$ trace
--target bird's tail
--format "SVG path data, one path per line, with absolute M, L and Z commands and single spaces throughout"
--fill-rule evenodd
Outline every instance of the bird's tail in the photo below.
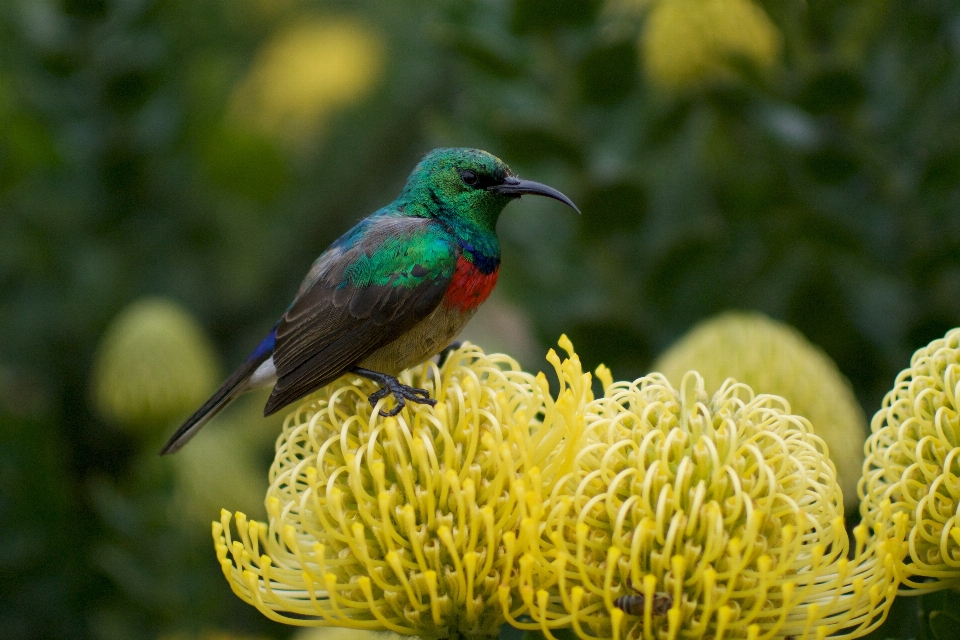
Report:
M 247 384 L 253 375 L 262 364 L 271 357 L 272 351 L 261 352 L 259 350 L 228 377 L 209 399 L 182 424 L 160 451 L 161 456 L 177 452 L 206 424 L 237 397 L 252 388 Z

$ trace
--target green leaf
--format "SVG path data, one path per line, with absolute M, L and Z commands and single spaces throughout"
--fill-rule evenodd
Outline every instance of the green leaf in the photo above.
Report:
M 523 640 L 526 632 L 525 631 L 514 627 L 506 623 L 501 626 L 499 632 L 499 640 Z
M 960 635 L 960 616 L 942 611 L 932 611 L 929 617 L 929 624 L 932 636 L 937 640 L 956 640 Z
M 947 589 L 919 597 L 921 612 L 921 640 L 960 640 L 960 592 Z
M 550 158 L 556 158 L 578 167 L 583 165 L 584 161 L 582 150 L 576 141 L 558 131 L 536 125 L 507 125 L 502 128 L 500 132 L 504 150 L 504 156 L 509 157 L 519 163 L 533 163 Z
M 515 0 L 511 27 L 515 34 L 526 34 L 551 31 L 560 27 L 585 27 L 595 20 L 602 3 L 598 0 Z
M 587 102 L 610 105 L 619 102 L 626 98 L 637 83 L 637 51 L 634 38 L 602 44 L 589 51 L 581 60 L 577 69 L 577 76 L 581 94 Z
M 517 78 L 521 72 L 520 67 L 516 61 L 512 60 L 494 47 L 474 37 L 455 35 L 449 39 L 449 45 L 461 56 L 476 68 L 496 76 L 507 79 Z

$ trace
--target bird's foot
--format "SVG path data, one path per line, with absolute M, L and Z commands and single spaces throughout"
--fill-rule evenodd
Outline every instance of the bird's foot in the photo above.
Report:
M 371 406 L 375 406 L 379 401 L 392 394 L 396 400 L 396 406 L 388 411 L 380 410 L 380 415 L 386 417 L 396 416 L 405 406 L 407 400 L 415 403 L 435 406 L 437 401 L 429 397 L 429 392 L 425 389 L 413 387 L 402 383 L 395 377 L 383 373 L 356 367 L 352 372 L 374 381 L 382 385 L 381 389 L 367 396 Z
M 442 368 L 446 362 L 452 352 L 457 350 L 464 344 L 460 341 L 456 341 L 449 344 L 449 345 L 439 352 L 438 357 L 438 368 Z

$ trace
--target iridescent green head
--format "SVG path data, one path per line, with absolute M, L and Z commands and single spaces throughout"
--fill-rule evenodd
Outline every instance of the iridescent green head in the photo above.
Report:
M 435 149 L 427 154 L 410 175 L 398 204 L 416 210 L 415 215 L 427 215 L 441 219 L 458 231 L 467 227 L 493 233 L 500 214 L 506 204 L 524 194 L 541 195 L 556 199 L 576 209 L 575 205 L 559 191 L 542 184 L 517 178 L 505 163 L 495 156 L 482 150 L 462 148 Z

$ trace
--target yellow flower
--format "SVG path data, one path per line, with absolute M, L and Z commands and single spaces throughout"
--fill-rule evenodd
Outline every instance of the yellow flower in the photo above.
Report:
M 212 529 L 220 564 L 235 593 L 272 619 L 304 626 L 340 626 L 437 638 L 451 635 L 494 636 L 503 622 L 498 591 L 509 575 L 520 546 L 520 525 L 531 509 L 528 499 L 539 494 L 542 473 L 554 473 L 546 460 L 566 434 L 574 432 L 582 406 L 591 398 L 588 376 L 563 387 L 558 401 L 552 399 L 545 376 L 523 373 L 515 361 L 503 355 L 487 355 L 467 344 L 449 357 L 442 370 L 430 363 L 401 375 L 403 382 L 428 389 L 437 406 L 409 404 L 396 418 L 382 418 L 366 399 L 375 387 L 367 381 L 345 376 L 300 405 L 287 418 L 272 467 L 266 503 L 270 523 L 262 524 L 225 511 Z M 231 536 L 230 521 L 234 519 L 239 539 Z
M 910 367 L 900 373 L 872 422 L 872 434 L 866 442 L 867 457 L 858 489 L 862 498 L 861 511 L 864 521 L 884 529 L 888 535 L 907 535 L 908 545 L 897 567 L 905 584 L 921 592 L 960 586 L 960 435 L 960 406 L 960 329 L 953 329 L 943 337 L 914 352 Z
M 500 589 L 507 622 L 524 629 L 539 629 L 550 639 L 550 629 L 572 627 L 580 638 L 783 638 L 816 638 L 846 630 L 851 638 L 862 635 L 882 623 L 898 585 L 889 567 L 899 541 L 869 537 L 865 526 L 855 528 L 855 552 L 850 560 L 840 494 L 826 450 L 803 417 L 790 414 L 787 402 L 773 395 L 755 395 L 746 385 L 727 382 L 711 397 L 705 392 L 702 379 L 693 371 L 684 376 L 678 393 L 660 373 L 629 383 L 606 384 L 605 396 L 585 405 L 582 431 L 569 433 L 553 456 L 572 461 L 569 470 L 544 486 L 542 509 L 533 507 L 520 532 L 525 547 L 518 563 L 519 579 Z
M 335 111 L 357 101 L 372 88 L 381 75 L 385 57 L 383 47 L 377 36 L 367 25 L 353 19 L 341 18 L 332 20 L 315 20 L 301 23 L 276 35 L 257 55 L 248 74 L 238 85 L 232 98 L 234 114 L 242 121 L 257 127 L 265 132 L 295 143 L 319 130 Z
M 266 524 L 224 511 L 212 530 L 219 561 L 234 593 L 272 619 L 302 626 L 340 626 L 433 638 L 495 636 L 503 621 L 553 637 L 551 629 L 570 628 L 582 638 L 773 638 L 821 639 L 831 633 L 863 634 L 882 623 L 898 584 L 891 566 L 904 544 L 881 527 L 872 537 L 864 525 L 855 529 L 855 549 L 851 559 L 834 468 L 806 419 L 790 414 L 785 400 L 771 395 L 755 396 L 748 386 L 728 382 L 710 399 L 697 373 L 687 374 L 677 393 L 659 373 L 631 383 L 614 383 L 607 368 L 596 370 L 606 394 L 596 400 L 571 344 L 564 336 L 560 342 L 570 357 L 547 354 L 561 384 L 554 398 L 544 375 L 525 374 L 512 359 L 465 345 L 440 369 L 431 363 L 402 376 L 406 383 L 427 387 L 438 406 L 410 405 L 395 418 L 382 418 L 366 399 L 373 385 L 347 376 L 303 403 L 287 418 L 270 475 Z
M 643 62 L 651 81 L 666 87 L 682 88 L 708 81 L 729 79 L 732 75 L 732 62 L 738 58 L 764 69 L 773 66 L 780 52 L 780 35 L 763 10 L 749 0 L 657 0 L 648 15 L 640 41 Z
M 756 313 L 726 313 L 701 323 L 659 357 L 652 369 L 663 374 L 676 386 L 687 371 L 694 370 L 703 376 L 707 393 L 714 393 L 728 377 L 749 385 L 756 393 L 772 393 L 789 401 L 789 411 L 807 418 L 829 449 L 829 457 L 837 469 L 837 478 L 843 493 L 846 513 L 855 513 L 858 507 L 856 488 L 864 461 L 863 444 L 868 431 L 866 419 L 849 383 L 830 358 L 793 328 Z
M 92 390 L 94 404 L 104 418 L 125 428 L 143 430 L 160 427 L 196 408 L 217 384 L 217 365 L 212 346 L 195 319 L 174 301 L 158 298 L 147 298 L 132 304 L 115 319 L 103 337 L 94 364 Z
M 385 633 L 381 631 L 371 631 L 337 627 L 328 627 L 324 628 L 314 628 L 301 630 L 293 636 L 292 640 L 401 640 L 401 635 L 390 633 Z
M 184 632 L 160 635 L 159 640 L 268 640 L 267 636 L 254 636 L 227 631 L 208 630 L 198 633 L 184 633 Z

